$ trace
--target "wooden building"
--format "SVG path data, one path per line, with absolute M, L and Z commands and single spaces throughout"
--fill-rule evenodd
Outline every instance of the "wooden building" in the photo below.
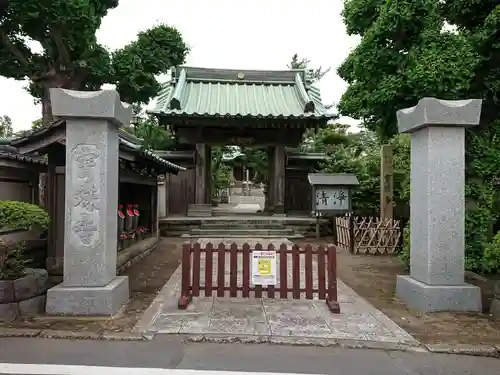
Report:
M 173 130 L 179 143 L 193 146 L 194 168 L 193 175 L 189 172 L 179 178 L 191 181 L 186 183 L 178 182 L 178 186 L 187 191 L 176 194 L 191 201 L 178 204 L 180 212 L 190 204 L 207 205 L 211 202 L 210 181 L 210 146 L 216 145 L 257 146 L 267 147 L 269 164 L 268 175 L 267 209 L 271 214 L 284 214 L 288 207 L 292 209 L 295 203 L 285 204 L 288 200 L 287 195 L 294 194 L 294 190 L 287 191 L 286 176 L 286 158 L 285 147 L 297 147 L 306 129 L 324 127 L 331 117 L 322 103 L 319 90 L 314 86 L 305 70 L 266 71 L 195 68 L 183 66 L 172 70 L 172 80 L 165 85 L 156 101 L 156 107 L 150 111 L 158 117 L 160 124 L 167 125 Z M 294 202 L 300 198 L 296 197 L 289 202 Z M 305 203 L 300 203 L 299 207 L 305 207 Z

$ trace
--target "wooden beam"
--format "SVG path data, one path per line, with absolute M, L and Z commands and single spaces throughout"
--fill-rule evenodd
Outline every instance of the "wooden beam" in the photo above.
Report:
M 394 204 L 393 206 L 394 197 L 393 192 L 394 187 L 393 164 L 393 153 L 392 146 L 388 145 L 381 145 L 381 157 L 380 192 L 380 215 L 381 219 L 393 219 Z

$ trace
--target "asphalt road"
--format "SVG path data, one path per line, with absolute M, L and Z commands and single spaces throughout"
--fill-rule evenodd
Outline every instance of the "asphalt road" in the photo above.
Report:
M 129 374 L 137 373 L 139 367 L 153 370 L 141 372 L 145 375 L 162 374 L 180 375 L 192 372 L 180 371 L 161 371 L 152 369 L 185 369 L 223 371 L 264 372 L 304 374 L 361 375 L 452 375 L 465 374 L 469 375 L 500 374 L 500 360 L 491 358 L 420 353 L 389 352 L 371 349 L 354 349 L 288 346 L 261 344 L 243 344 L 185 343 L 179 338 L 173 338 L 159 335 L 154 340 L 141 342 L 95 341 L 83 341 L 17 338 L 0 338 L 0 374 L 78 374 L 82 373 Z M 95 368 L 69 368 L 62 371 L 60 367 L 55 367 L 6 365 L 6 363 L 15 364 L 47 364 L 114 367 L 114 371 Z

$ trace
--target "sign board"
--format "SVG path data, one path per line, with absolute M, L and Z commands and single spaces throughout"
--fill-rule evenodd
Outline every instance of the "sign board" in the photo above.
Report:
M 307 176 L 312 189 L 311 211 L 317 215 L 336 215 L 352 211 L 352 188 L 359 184 L 357 178 L 354 174 L 328 173 L 311 173 Z
M 315 189 L 315 212 L 340 211 L 350 211 L 350 189 L 345 187 L 327 186 L 320 186 Z
M 277 285 L 277 258 L 276 251 L 253 251 L 251 257 L 252 260 L 251 265 L 251 276 L 253 285 Z

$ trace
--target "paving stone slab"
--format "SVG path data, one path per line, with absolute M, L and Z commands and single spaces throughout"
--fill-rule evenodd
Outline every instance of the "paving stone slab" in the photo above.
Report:
M 306 300 L 302 294 L 299 300 L 290 299 L 250 298 L 242 298 L 240 293 L 237 298 L 230 298 L 227 292 L 224 297 L 205 297 L 203 291 L 199 297 L 195 297 L 186 310 L 178 310 L 177 299 L 180 293 L 180 281 L 181 273 L 179 267 L 135 328 L 137 332 L 181 334 L 216 340 L 230 340 L 241 337 L 248 341 L 302 343 L 306 341 L 334 345 L 341 343 L 355 347 L 381 346 L 387 348 L 417 347 L 419 343 L 393 321 L 366 301 L 340 280 L 337 281 L 338 289 L 338 299 L 341 310 L 341 314 L 331 314 L 324 300 L 317 299 Z M 240 247 L 245 241 L 252 246 L 260 242 L 264 247 L 271 243 L 278 247 L 282 242 L 292 247 L 292 243 L 285 238 L 271 241 L 257 238 L 236 240 L 204 238 L 198 240 L 203 247 L 209 242 L 216 244 L 223 242 L 228 246 L 235 241 Z M 226 268 L 225 283 L 229 285 L 230 268 Z M 240 266 L 237 279 L 242 279 Z M 200 279 L 204 283 L 204 268 Z M 217 264 L 216 254 L 214 254 L 214 265 Z M 216 276 L 215 265 L 212 274 Z M 228 255 L 225 261 L 228 265 L 229 259 Z M 306 272 L 302 266 L 300 273 Z M 242 263 L 241 255 L 237 262 Z M 291 284 L 291 271 L 288 276 Z

